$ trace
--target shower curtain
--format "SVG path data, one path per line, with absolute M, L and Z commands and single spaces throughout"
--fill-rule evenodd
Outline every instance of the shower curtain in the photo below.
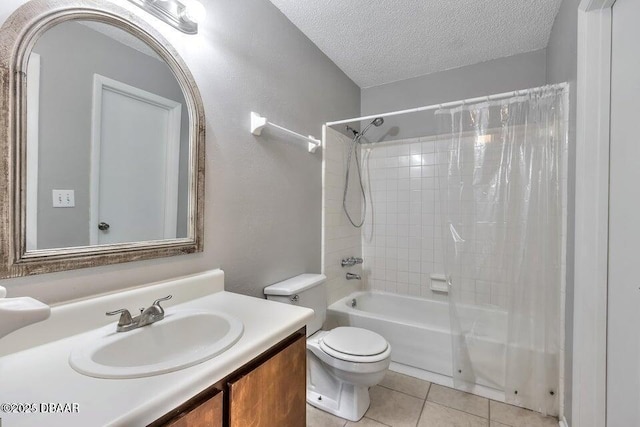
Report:
M 507 402 L 548 414 L 557 414 L 558 400 L 562 266 L 563 200 L 563 161 L 567 146 L 566 123 L 566 99 L 564 89 L 545 87 L 506 100 L 487 102 L 436 111 L 440 132 L 447 135 L 448 145 L 439 176 L 445 269 L 449 284 L 450 316 L 453 339 L 453 375 L 456 388 L 470 391 L 477 383 L 504 390 Z

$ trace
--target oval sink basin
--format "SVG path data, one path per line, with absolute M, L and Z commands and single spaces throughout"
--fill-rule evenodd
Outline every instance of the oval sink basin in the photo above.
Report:
M 238 341 L 244 331 L 242 322 L 222 312 L 199 310 L 182 310 L 174 313 L 167 313 L 162 321 L 127 332 L 117 333 L 113 324 L 98 330 L 93 338 L 72 350 L 69 359 L 70 366 L 81 374 L 99 378 L 138 378 L 156 375 L 183 369 L 205 361 L 227 350 Z

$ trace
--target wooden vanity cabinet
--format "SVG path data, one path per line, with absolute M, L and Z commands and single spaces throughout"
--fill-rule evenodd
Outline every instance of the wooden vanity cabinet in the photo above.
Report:
M 228 383 L 230 427 L 272 427 L 277 426 L 302 427 L 306 426 L 306 337 L 303 335 L 279 352 L 244 375 Z
M 253 360 L 179 407 L 152 423 L 150 427 L 306 427 L 306 328 L 303 328 L 271 348 Z
M 223 427 L 223 404 L 224 392 L 219 391 L 208 399 L 189 410 L 180 414 L 171 421 L 166 424 L 167 427 L 198 427 L 202 426 L 213 427 Z

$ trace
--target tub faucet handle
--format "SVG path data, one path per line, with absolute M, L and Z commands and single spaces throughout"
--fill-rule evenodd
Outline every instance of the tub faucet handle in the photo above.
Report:
M 342 259 L 341 264 L 342 267 L 349 267 L 353 266 L 357 264 L 362 264 L 363 262 L 363 258 L 357 257 L 350 257 L 348 258 Z

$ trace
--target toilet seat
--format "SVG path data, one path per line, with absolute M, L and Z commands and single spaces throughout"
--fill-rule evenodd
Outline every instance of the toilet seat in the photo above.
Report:
M 379 362 L 389 357 L 390 353 L 390 346 L 384 338 L 376 333 L 365 329 L 353 327 L 338 327 L 329 332 L 320 339 L 319 345 L 322 351 L 334 358 L 350 362 L 359 363 L 370 363 Z

